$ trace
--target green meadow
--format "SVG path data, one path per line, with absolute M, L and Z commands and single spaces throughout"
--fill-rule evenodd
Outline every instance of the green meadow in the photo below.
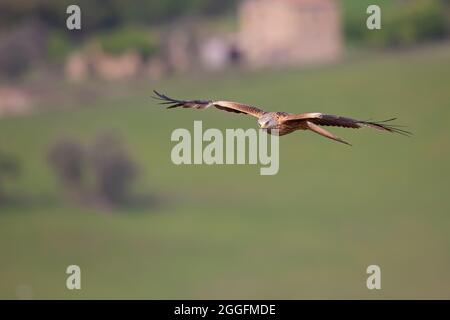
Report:
M 126 298 L 147 299 L 270 298 L 277 299 L 320 298 L 335 299 L 450 298 L 450 136 L 448 126 L 450 115 L 450 45 L 439 45 L 407 51 L 357 55 L 338 64 L 309 68 L 203 75 L 184 76 L 154 84 L 144 81 L 133 86 L 125 84 L 120 94 L 112 94 L 92 103 L 69 102 L 69 107 L 49 106 L 39 113 L 0 119 L 0 148 L 21 160 L 22 173 L 18 180 L 5 182 L 8 193 L 23 195 L 28 201 L 0 205 L 0 298 L 69 299 Z M 329 129 L 354 145 L 349 147 L 308 132 L 299 132 L 280 138 L 280 170 L 276 176 L 260 176 L 260 165 L 174 165 L 170 159 L 172 131 L 177 128 L 193 129 L 193 120 L 203 120 L 203 128 L 256 128 L 255 118 L 213 110 L 165 110 L 150 99 L 152 88 L 179 98 L 214 98 L 246 102 L 270 110 L 293 112 L 321 112 L 365 119 L 384 119 L 396 117 L 415 134 L 410 138 L 371 130 Z M 135 188 L 136 193 L 151 195 L 157 202 L 153 205 L 137 205 L 105 212 L 67 203 L 62 196 L 61 188 L 46 159 L 47 147 L 60 137 L 73 136 L 88 142 L 99 133 L 111 130 L 118 132 L 141 168 Z M 66 290 L 66 267 L 73 264 L 81 266 L 82 290 Z M 366 268 L 371 264 L 380 265 L 382 274 L 382 290 L 368 290 Z

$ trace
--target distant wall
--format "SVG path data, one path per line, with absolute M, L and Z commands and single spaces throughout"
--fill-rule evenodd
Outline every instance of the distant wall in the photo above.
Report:
M 239 38 L 240 48 L 248 64 L 255 66 L 282 64 L 302 64 L 315 63 L 336 60 L 341 56 L 343 45 L 340 10 L 335 0 L 246 0 L 239 6 L 239 21 L 240 25 Z

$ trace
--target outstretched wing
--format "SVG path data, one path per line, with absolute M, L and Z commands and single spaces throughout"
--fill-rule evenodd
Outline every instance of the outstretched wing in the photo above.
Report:
M 213 106 L 218 109 L 230 112 L 248 114 L 258 118 L 262 116 L 265 112 L 265 111 L 255 107 L 235 102 L 227 101 L 200 100 L 179 100 L 171 98 L 154 90 L 156 96 L 152 97 L 161 101 L 160 104 L 167 105 L 167 109 L 175 108 L 179 107 L 186 108 L 201 109 L 205 109 Z
M 350 118 L 340 116 L 324 114 L 320 113 L 306 113 L 302 114 L 291 114 L 286 116 L 281 119 L 283 121 L 291 124 L 297 122 L 302 122 L 306 120 L 317 125 L 324 126 L 334 126 L 348 128 L 357 128 L 368 127 L 383 131 L 398 133 L 404 135 L 409 136 L 413 133 L 400 128 L 402 126 L 387 123 L 397 119 L 394 118 L 382 121 L 368 121 L 358 120 Z
M 291 114 L 279 119 L 284 123 L 291 125 L 297 125 L 300 127 L 305 128 L 331 139 L 347 144 L 348 143 L 319 126 L 332 126 L 348 128 L 356 128 L 368 127 L 383 131 L 391 132 L 401 134 L 409 137 L 412 133 L 401 128 L 397 125 L 387 124 L 397 118 L 394 118 L 382 121 L 364 121 L 340 116 L 317 113 L 306 113 L 302 114 Z

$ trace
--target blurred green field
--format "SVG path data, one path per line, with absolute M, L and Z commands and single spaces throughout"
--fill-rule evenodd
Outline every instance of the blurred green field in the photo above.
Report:
M 256 121 L 251 118 L 217 111 L 163 110 L 149 99 L 152 84 L 142 84 L 126 96 L 72 109 L 44 112 L 30 116 L 0 119 L 0 149 L 19 156 L 24 171 L 19 182 L 8 186 L 10 191 L 25 194 L 36 201 L 0 207 L 0 298 L 17 298 L 17 291 L 27 287 L 35 299 L 68 298 L 126 298 L 149 299 L 180 298 L 375 298 L 450 298 L 450 145 L 448 123 L 450 116 L 450 48 L 446 45 L 399 53 L 372 54 L 336 65 L 309 69 L 230 74 L 220 77 L 196 75 L 160 83 L 157 89 L 177 97 L 218 98 L 248 102 L 265 108 L 295 112 L 318 111 L 355 117 L 381 119 L 396 116 L 416 134 L 411 138 L 365 130 L 358 131 L 333 128 L 334 132 L 355 145 L 348 147 L 309 133 L 302 132 L 283 137 L 280 142 L 280 172 L 274 176 L 259 176 L 259 166 L 174 166 L 170 160 L 170 132 L 179 127 L 192 128 L 193 120 L 203 120 L 204 128 L 256 127 Z M 60 136 L 75 135 L 87 140 L 110 127 L 120 133 L 143 168 L 136 188 L 139 192 L 150 193 L 162 199 L 158 207 L 134 207 L 111 214 L 104 214 L 66 204 L 61 200 L 59 186 L 46 162 L 46 147 Z M 80 265 L 82 272 L 82 290 L 70 291 L 65 288 L 65 268 L 71 264 Z M 382 291 L 366 289 L 366 267 L 373 263 L 382 268 Z

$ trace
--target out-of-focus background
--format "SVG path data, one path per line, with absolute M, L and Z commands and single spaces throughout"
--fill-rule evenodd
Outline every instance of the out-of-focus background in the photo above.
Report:
M 387 1 L 275 0 L 44 1 L 1 0 L 0 5 L 0 298 L 24 299 L 81 298 L 287 298 L 450 298 L 450 146 L 448 122 L 450 115 L 450 3 L 443 0 Z M 365 119 L 398 117 L 415 135 L 410 138 L 367 130 L 355 131 L 336 128 L 332 131 L 353 143 L 352 149 L 309 133 L 295 133 L 280 139 L 280 172 L 274 176 L 259 176 L 259 167 L 250 165 L 176 166 L 170 161 L 171 133 L 175 128 L 192 128 L 194 120 L 203 120 L 204 128 L 255 128 L 255 119 L 218 111 L 165 110 L 150 99 L 152 88 L 180 98 L 211 98 L 240 101 L 271 110 L 294 112 L 317 111 Z M 81 266 L 82 290 L 66 290 L 66 267 L 73 264 Z M 366 266 L 378 264 L 382 271 L 382 290 L 367 290 Z M 66 7 L 77 3 L 81 9 L 81 30 L 66 29 Z M 382 11 L 382 30 L 367 30 L 368 4 L 378 4 Z

